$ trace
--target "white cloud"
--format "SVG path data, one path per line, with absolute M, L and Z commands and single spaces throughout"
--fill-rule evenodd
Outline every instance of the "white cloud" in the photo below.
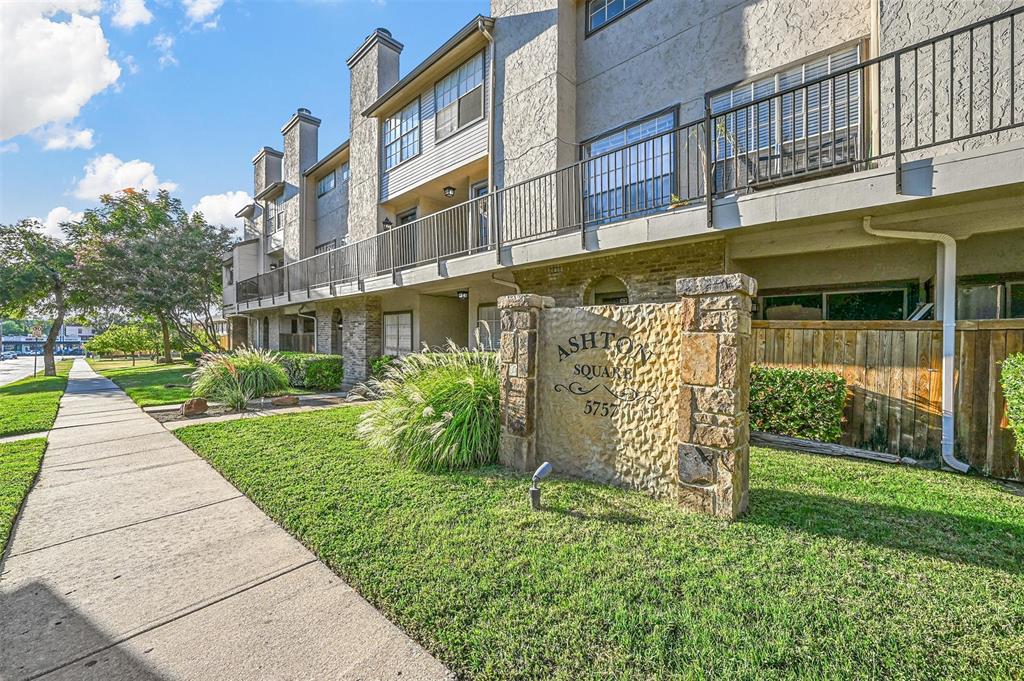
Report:
M 49 235 L 59 239 L 63 239 L 63 233 L 60 228 L 60 225 L 65 222 L 76 222 L 82 219 L 84 215 L 83 211 L 74 212 L 63 206 L 54 208 L 50 211 L 45 219 L 36 219 L 44 225 L 44 232 Z
M 94 131 L 90 129 L 81 129 L 73 127 L 66 123 L 54 123 L 37 128 L 31 135 L 43 144 L 43 150 L 91 149 L 94 145 L 93 137 Z
M 182 0 L 185 11 L 191 25 L 199 24 L 204 29 L 209 29 L 216 28 L 218 23 L 219 17 L 216 13 L 223 4 L 223 0 Z
M 108 56 L 109 46 L 97 16 L 86 16 L 99 11 L 100 2 L 0 3 L 0 80 L 3 84 L 3 96 L 0 100 L 0 141 L 28 132 L 44 124 L 74 119 L 91 98 L 117 82 L 122 69 Z M 62 20 L 52 20 L 59 12 Z
M 94 200 L 104 194 L 114 193 L 124 189 L 143 189 L 151 191 L 162 189 L 173 191 L 177 188 L 177 184 L 172 182 L 161 182 L 157 176 L 153 164 L 137 159 L 126 162 L 109 153 L 94 158 L 85 165 L 85 176 L 78 182 L 73 195 L 78 198 Z
M 147 24 L 153 19 L 153 15 L 146 6 L 145 0 L 119 0 L 117 11 L 112 19 L 112 23 L 120 28 L 127 29 L 131 29 L 138 25 Z
M 0 144 L 0 154 L 7 153 L 17 153 L 20 148 L 18 144 L 14 142 L 8 142 L 10 143 Z
M 140 68 L 137 64 L 133 55 L 127 55 L 123 58 L 123 62 L 128 71 L 130 75 L 135 75 L 140 72 Z
M 156 48 L 159 54 L 159 64 L 161 68 L 178 65 L 178 61 L 173 52 L 174 38 L 164 33 L 160 33 L 151 40 L 150 45 Z
M 201 212 L 208 223 L 215 225 L 222 225 L 233 230 L 240 235 L 244 222 L 241 218 L 235 218 L 235 214 L 252 200 L 245 191 L 230 191 L 225 193 L 203 196 L 192 208 L 192 212 Z

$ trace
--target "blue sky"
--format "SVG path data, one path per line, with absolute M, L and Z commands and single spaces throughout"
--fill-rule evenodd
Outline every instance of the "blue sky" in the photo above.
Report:
M 476 14 L 488 13 L 488 0 L 270 0 L 258 2 L 207 0 L 54 0 L 48 3 L 4 3 L 0 9 L 0 224 L 34 216 L 51 225 L 95 204 L 97 194 L 126 186 L 171 187 L 187 208 L 200 204 L 211 221 L 228 221 L 252 186 L 251 159 L 263 144 L 281 148 L 280 129 L 297 107 L 304 106 L 321 119 L 320 152 L 325 153 L 348 137 L 348 72 L 345 61 L 376 26 L 387 27 L 404 46 L 401 72 L 408 72 Z

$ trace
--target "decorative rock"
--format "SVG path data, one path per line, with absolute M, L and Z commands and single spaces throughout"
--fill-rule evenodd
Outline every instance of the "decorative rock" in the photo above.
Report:
M 275 397 L 271 400 L 271 404 L 276 407 L 286 407 L 297 406 L 300 401 L 298 397 L 294 395 L 284 395 Z
M 205 413 L 208 409 L 208 403 L 204 398 L 200 398 L 191 398 L 182 405 L 180 409 L 180 414 L 183 416 L 196 416 Z
M 755 279 L 743 274 L 727 274 L 710 276 L 678 279 L 676 283 L 676 291 L 678 295 L 693 296 L 716 295 L 734 293 L 742 293 L 753 297 L 756 293 L 757 287 Z

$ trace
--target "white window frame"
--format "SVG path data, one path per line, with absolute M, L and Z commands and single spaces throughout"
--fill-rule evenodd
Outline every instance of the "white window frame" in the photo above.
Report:
M 761 151 L 779 152 L 779 145 L 797 141 L 814 140 L 832 135 L 832 98 L 829 80 L 821 83 L 820 99 L 816 89 L 795 92 L 793 99 L 787 96 L 762 102 L 756 106 L 756 116 L 751 108 L 742 109 L 725 117 L 726 134 L 716 136 L 719 148 L 716 159 L 735 158 L 738 146 L 740 154 Z M 728 110 L 849 68 L 863 61 L 862 41 L 837 47 L 824 55 L 807 59 L 774 72 L 713 93 L 710 97 L 711 115 L 715 116 Z M 839 92 L 847 86 L 843 78 L 835 81 L 835 100 L 840 104 L 835 113 L 835 129 L 841 132 L 847 129 L 854 130 L 862 137 L 862 110 L 866 90 L 861 74 L 855 71 L 850 74 L 848 92 Z
M 332 171 L 317 181 L 317 198 L 321 197 L 336 187 L 336 181 L 335 172 L 333 169 Z
M 385 120 L 382 138 L 382 148 L 384 168 L 386 172 L 419 155 L 422 150 L 420 97 L 416 99 Z
M 586 4 L 586 36 L 607 26 L 627 14 L 634 9 L 644 4 L 648 0 L 589 0 Z M 614 14 L 609 14 L 609 7 L 613 8 Z M 601 22 L 595 24 L 595 18 Z
M 283 228 L 285 198 L 282 194 L 272 200 L 267 201 L 267 208 L 265 212 L 266 218 L 266 235 L 275 234 Z
M 486 103 L 483 89 L 486 75 L 486 63 L 484 54 L 482 50 L 434 84 L 435 119 L 435 140 L 440 141 L 452 136 L 482 120 L 485 116 Z M 480 89 L 480 113 L 462 124 L 462 107 L 467 98 Z M 454 126 L 442 128 L 442 114 L 451 111 L 454 116 Z
M 413 353 L 413 313 L 409 310 L 404 311 L 384 312 L 382 316 L 382 347 L 384 355 L 400 356 Z M 408 328 L 408 341 L 405 347 L 402 341 L 402 327 L 407 324 Z M 393 339 L 389 337 L 392 333 L 393 328 Z

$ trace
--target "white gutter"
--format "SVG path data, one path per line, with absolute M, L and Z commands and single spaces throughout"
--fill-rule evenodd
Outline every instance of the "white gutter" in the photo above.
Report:
M 969 465 L 954 457 L 954 397 L 953 393 L 955 352 L 956 314 L 955 300 L 956 286 L 956 240 L 948 234 L 929 232 L 913 232 L 875 229 L 871 227 L 871 216 L 864 216 L 863 227 L 866 232 L 879 237 L 931 241 L 938 242 L 942 248 L 941 255 L 937 255 L 936 288 L 936 317 L 942 320 L 942 421 L 941 454 L 943 462 L 949 467 L 961 473 L 968 473 Z
M 301 305 L 299 309 L 295 314 L 299 317 L 307 319 L 311 319 L 314 321 L 313 346 L 313 353 L 318 355 L 317 344 L 317 332 L 316 323 L 317 319 L 315 315 L 305 314 L 301 313 Z

